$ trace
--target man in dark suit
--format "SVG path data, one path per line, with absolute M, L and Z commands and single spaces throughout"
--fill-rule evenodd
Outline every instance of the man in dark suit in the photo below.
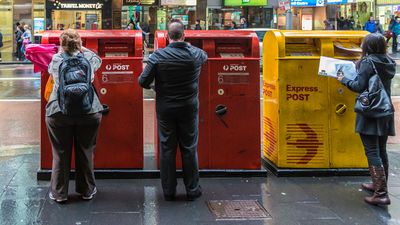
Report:
M 166 48 L 157 50 L 151 55 L 143 72 L 139 78 L 139 84 L 144 88 L 149 89 L 152 82 L 155 80 L 157 122 L 160 145 L 160 166 L 161 178 L 165 201 L 173 201 L 175 198 L 177 182 L 176 177 L 176 152 L 178 144 L 182 155 L 183 172 L 183 176 L 186 189 L 187 200 L 192 201 L 201 196 L 201 188 L 199 184 L 198 159 L 197 156 L 198 132 L 198 121 L 199 101 L 198 97 L 199 85 L 199 78 L 202 66 L 207 60 L 207 54 L 202 50 L 191 45 L 184 41 L 184 26 L 182 22 L 178 21 L 172 21 L 168 27 L 168 34 L 169 44 Z

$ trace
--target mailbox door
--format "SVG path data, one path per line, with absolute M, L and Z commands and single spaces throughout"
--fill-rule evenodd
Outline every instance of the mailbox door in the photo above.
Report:
M 329 127 L 327 110 L 329 105 L 328 100 L 328 80 L 324 77 L 318 76 L 319 58 L 313 59 L 308 59 L 299 57 L 298 59 L 284 59 L 280 60 L 279 71 L 279 79 L 280 85 L 279 89 L 280 97 L 280 133 L 280 146 L 279 167 L 294 168 L 329 168 L 329 140 L 328 133 Z
M 260 90 L 259 83 L 260 79 L 259 68 L 259 60 L 248 60 L 244 59 L 228 60 L 217 59 L 209 61 L 210 71 L 210 105 L 209 109 L 210 117 L 210 126 L 209 130 L 210 136 L 210 152 L 209 159 L 211 169 L 260 169 L 261 165 L 260 136 Z M 226 113 L 223 112 L 226 106 Z
M 101 103 L 109 106 L 110 110 L 108 114 L 103 116 L 100 128 L 95 156 L 95 168 L 99 169 L 104 168 L 143 168 L 143 93 L 137 82 L 139 76 L 142 70 L 142 58 L 104 58 L 101 67 L 98 71 L 95 81 L 95 86 L 99 96 Z
M 330 132 L 329 136 L 331 140 L 331 155 L 330 166 L 333 168 L 365 168 L 368 166 L 363 147 L 359 135 L 355 133 L 355 120 L 354 105 L 356 94 L 351 91 L 334 79 L 329 79 L 330 115 Z

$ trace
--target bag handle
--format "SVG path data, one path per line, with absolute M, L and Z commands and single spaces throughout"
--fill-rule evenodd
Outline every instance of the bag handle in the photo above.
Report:
M 383 84 L 382 80 L 373 62 L 370 58 L 367 58 L 367 59 L 372 65 L 373 69 L 375 73 L 378 77 L 380 83 L 381 83 L 383 91 L 386 92 L 387 96 L 390 96 L 388 92 L 387 94 L 387 92 L 384 85 Z M 392 102 L 391 97 L 389 97 L 389 100 L 392 105 L 393 108 L 393 104 Z

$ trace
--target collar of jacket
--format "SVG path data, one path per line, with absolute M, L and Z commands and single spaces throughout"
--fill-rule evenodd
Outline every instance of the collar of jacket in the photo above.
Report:
M 177 48 L 183 48 L 188 46 L 188 43 L 186 42 L 180 41 L 178 42 L 174 42 L 169 44 L 168 47 Z

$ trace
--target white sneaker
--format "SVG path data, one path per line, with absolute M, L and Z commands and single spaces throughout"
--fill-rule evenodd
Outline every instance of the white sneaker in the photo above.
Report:
M 62 203 L 67 201 L 67 198 L 58 198 L 57 200 L 57 198 L 53 196 L 52 192 L 50 190 L 49 194 L 49 198 L 52 200 L 57 202 L 58 203 Z
M 82 199 L 85 200 L 91 200 L 97 192 L 97 188 L 95 187 L 91 194 L 87 195 L 88 196 L 82 195 Z

